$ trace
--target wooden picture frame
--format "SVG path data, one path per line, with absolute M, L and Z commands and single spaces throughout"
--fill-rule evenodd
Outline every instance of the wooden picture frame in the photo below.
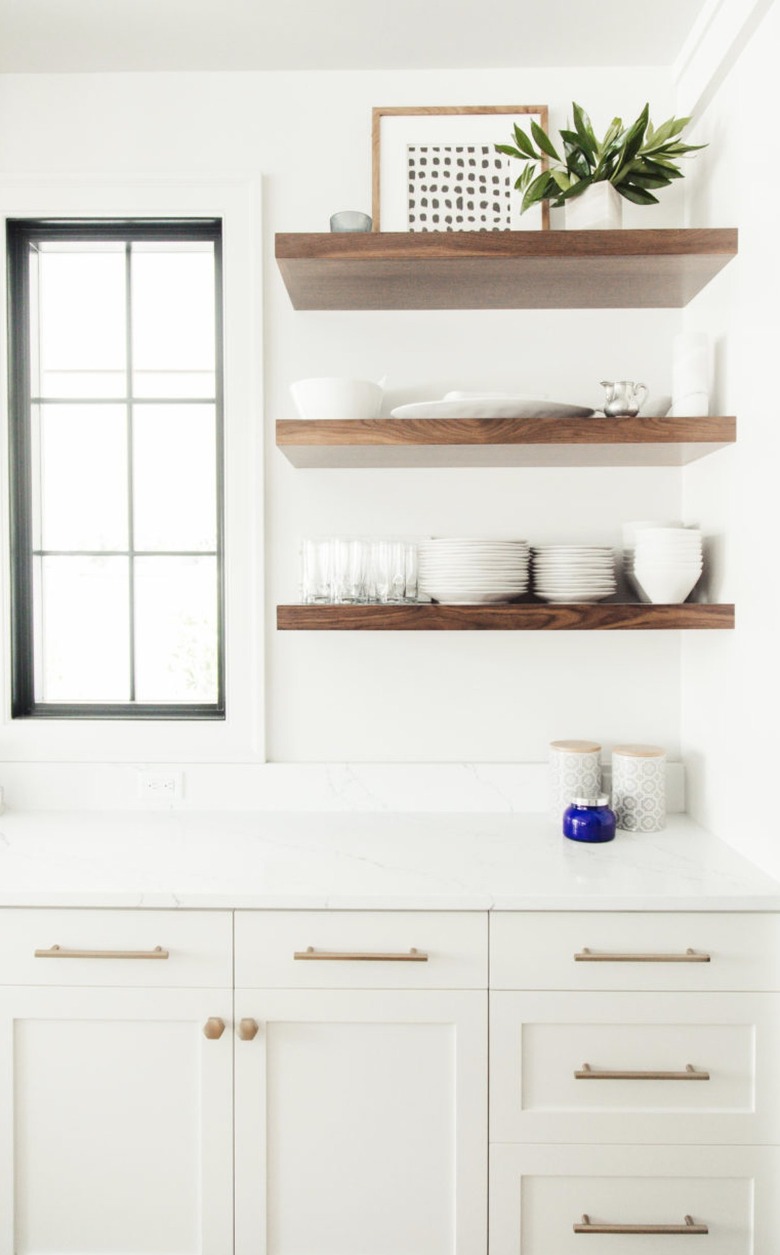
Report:
M 396 107 L 375 107 L 372 112 L 372 214 L 374 231 L 528 230 L 549 229 L 549 203 L 531 208 L 520 220 L 520 198 L 513 185 L 522 169 L 520 162 L 495 152 L 494 144 L 512 142 L 511 120 L 525 127 L 532 119 L 548 130 L 548 107 L 544 105 L 518 105 L 514 106 Z M 437 176 L 465 178 L 462 185 L 413 183 L 421 174 L 424 180 L 435 162 Z M 421 188 L 420 196 L 414 196 L 415 185 Z

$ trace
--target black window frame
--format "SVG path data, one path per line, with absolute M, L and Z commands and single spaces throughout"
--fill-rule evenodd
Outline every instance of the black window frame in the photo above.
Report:
M 218 218 L 10 219 L 6 222 L 8 298 L 9 427 L 11 588 L 11 718 L 150 720 L 157 721 L 225 720 L 226 714 L 225 689 L 225 562 L 224 558 L 225 506 L 222 220 Z M 30 244 L 57 239 L 89 242 L 118 241 L 127 244 L 146 241 L 206 240 L 214 243 L 215 285 L 215 358 L 217 631 L 217 698 L 214 703 L 66 702 L 40 702 L 35 699 L 34 652 L 32 466 L 32 407 L 30 323 Z M 129 413 L 136 401 L 130 394 L 123 399 Z M 128 544 L 131 563 L 136 551 Z

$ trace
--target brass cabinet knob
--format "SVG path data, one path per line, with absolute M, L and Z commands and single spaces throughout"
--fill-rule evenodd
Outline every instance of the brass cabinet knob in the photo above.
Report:
M 210 1017 L 202 1029 L 205 1037 L 210 1040 L 218 1040 L 223 1035 L 226 1026 L 224 1020 L 219 1017 Z
M 255 1019 L 249 1018 L 244 1018 L 240 1020 L 238 1027 L 238 1036 L 243 1041 L 252 1041 L 256 1036 L 259 1030 L 259 1026 Z

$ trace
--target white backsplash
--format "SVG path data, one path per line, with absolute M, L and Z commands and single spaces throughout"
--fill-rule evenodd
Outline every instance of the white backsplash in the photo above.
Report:
M 547 763 L 448 764 L 184 764 L 152 764 L 155 778 L 164 779 L 167 772 L 181 780 L 181 797 L 139 797 L 138 776 L 147 764 L 55 764 L 5 763 L 0 779 L 4 789 L 6 810 L 15 812 L 52 810 L 135 811 L 170 809 L 189 811 L 269 811 L 481 813 L 532 813 L 545 811 L 547 803 Z M 685 811 L 684 767 L 680 762 L 667 764 L 667 796 L 669 813 Z M 609 767 L 604 769 L 608 788 Z

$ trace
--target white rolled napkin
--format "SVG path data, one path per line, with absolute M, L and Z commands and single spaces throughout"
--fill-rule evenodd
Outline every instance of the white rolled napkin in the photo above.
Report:
M 670 412 L 672 416 L 706 416 L 709 412 L 710 359 L 708 334 L 699 332 L 685 332 L 675 336 L 673 350 L 672 389 L 672 406 Z

